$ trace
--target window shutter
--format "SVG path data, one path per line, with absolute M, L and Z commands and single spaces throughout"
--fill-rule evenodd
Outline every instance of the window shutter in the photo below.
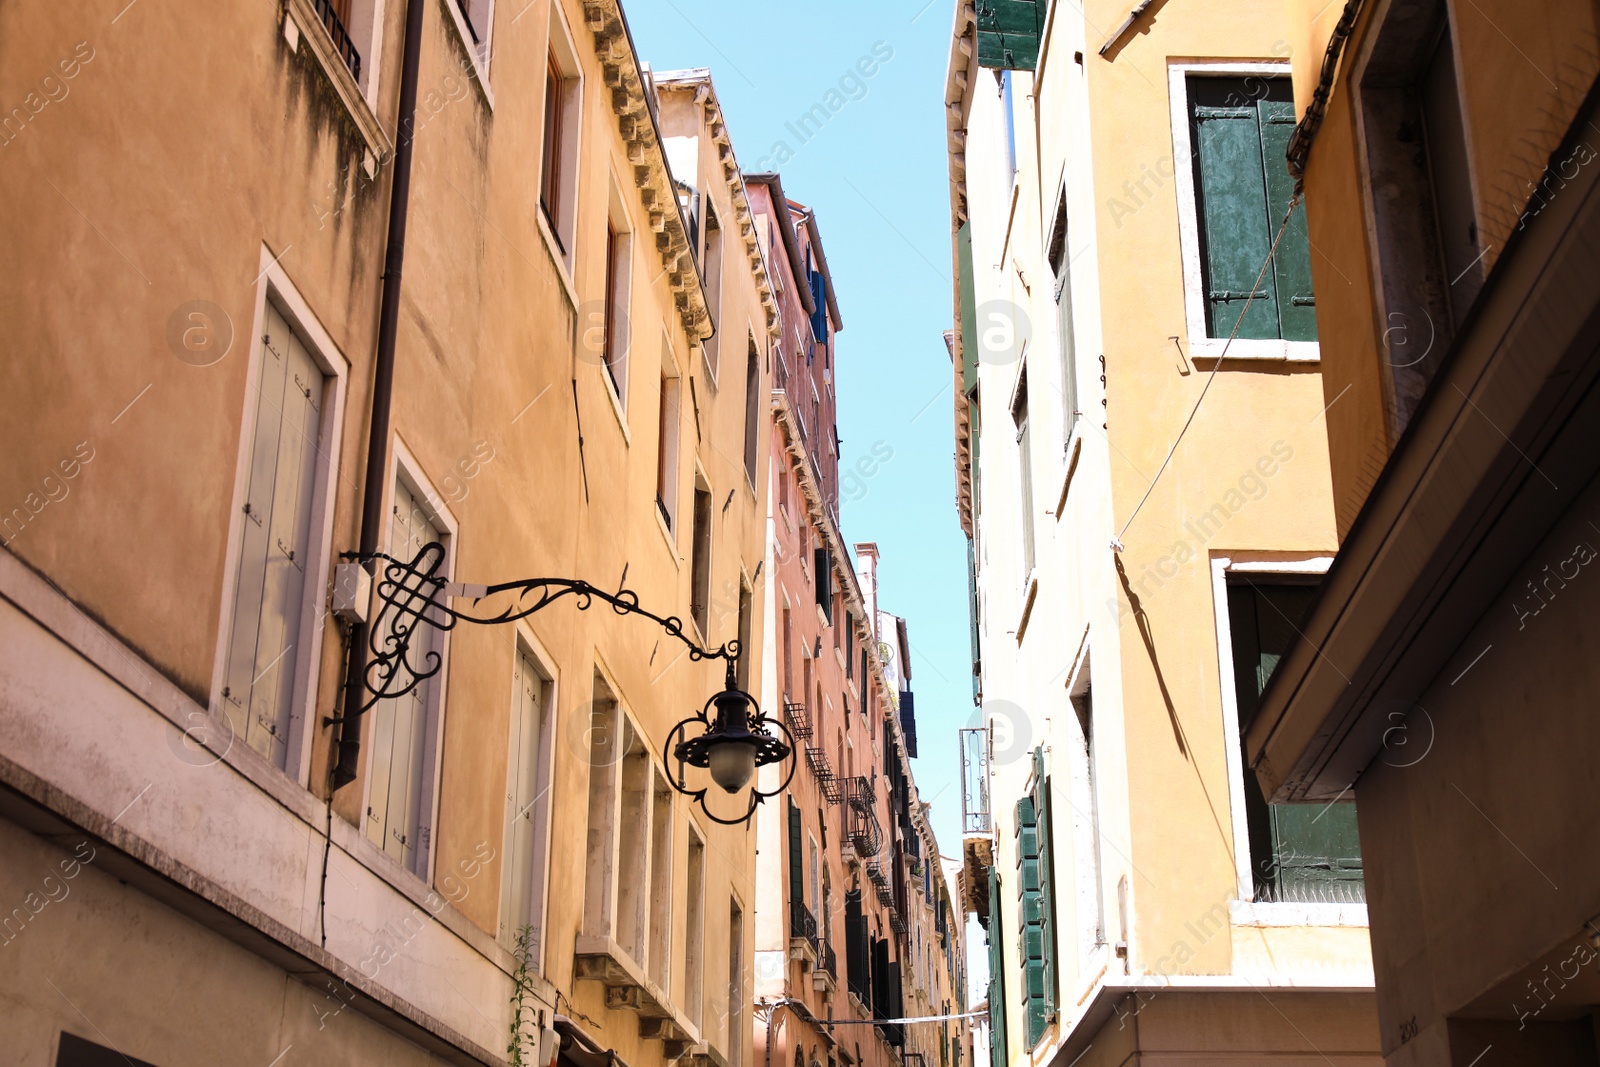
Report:
M 962 349 L 962 377 L 964 394 L 971 396 L 977 387 L 977 365 L 979 352 L 971 225 L 969 220 L 961 225 L 957 233 L 957 250 L 960 293 L 960 334 Z
M 1043 1035 L 1048 1015 L 1045 1000 L 1045 951 L 1044 898 L 1041 888 L 1043 875 L 1037 810 L 1034 794 L 1020 798 L 1016 806 L 1016 833 L 1018 845 L 1019 953 L 1024 981 L 1023 1000 L 1026 1046 L 1031 1049 Z
M 1315 304 L 1310 264 L 1306 213 L 1302 205 L 1295 213 L 1279 242 L 1273 265 L 1281 336 L 1289 341 L 1313 341 L 1317 339 Z M 1257 102 L 1270 232 L 1274 236 L 1287 211 L 1293 191 L 1293 181 L 1287 170 L 1286 153 L 1289 140 L 1296 124 L 1293 100 L 1264 99 Z
M 512 717 L 510 776 L 506 793 L 506 843 L 504 864 L 500 934 L 503 940 L 514 939 L 520 926 L 529 921 L 533 871 L 534 829 L 539 820 L 535 801 L 540 739 L 540 678 L 530 658 L 519 649 L 516 655 L 516 668 Z
M 1273 338 L 1278 336 L 1278 312 L 1271 272 L 1264 276 L 1260 290 L 1253 288 L 1267 254 L 1275 228 L 1269 230 L 1265 178 L 1260 162 L 1262 153 L 1256 106 L 1246 91 L 1236 88 L 1243 80 L 1190 77 L 1191 131 L 1196 153 L 1208 333 L 1213 337 L 1228 337 L 1248 298 L 1255 293 L 1238 331 L 1240 338 Z
M 1000 880 L 996 868 L 989 867 L 989 882 L 988 966 L 990 976 L 988 997 L 991 1067 L 1007 1067 L 1007 1046 L 1003 924 L 1003 907 L 1000 891 Z
M 801 810 L 791 795 L 788 799 L 789 863 L 789 883 L 791 903 L 804 906 L 805 898 L 803 879 L 803 827 Z
M 889 984 L 890 971 L 889 962 L 889 941 L 881 938 L 872 941 L 872 1010 L 875 1021 L 892 1017 Z
M 900 960 L 889 960 L 887 966 L 887 986 L 889 1005 L 887 1017 L 898 1019 L 904 1017 L 903 996 Z M 903 1048 L 905 1044 L 905 1023 L 896 1023 L 886 1028 L 886 1039 L 891 1046 Z
M 428 679 L 403 696 L 382 700 L 374 706 L 372 781 L 369 793 L 368 834 L 380 847 L 411 870 L 416 866 L 420 822 L 422 762 L 428 705 L 435 679 Z M 428 543 L 443 541 L 425 506 L 403 484 L 396 484 L 389 547 L 390 554 L 409 561 Z M 430 670 L 430 658 L 437 655 L 435 627 L 420 622 L 411 638 L 408 656 L 414 672 Z
M 833 589 L 831 561 L 826 547 L 818 547 L 814 551 L 816 602 L 823 610 L 830 623 L 832 619 Z
M 846 893 L 846 930 L 848 983 L 850 991 L 865 1004 L 870 1005 L 872 997 L 871 956 L 865 916 L 862 907 L 862 893 L 858 890 L 851 890 Z
M 1049 779 L 1046 774 L 1044 750 L 1041 745 L 1033 751 L 1034 803 L 1037 820 L 1037 840 L 1038 844 L 1041 941 L 1043 972 L 1043 1009 L 1046 1020 L 1056 1012 L 1057 969 L 1056 949 L 1057 937 L 1053 879 L 1052 846 L 1053 841 L 1052 804 Z
M 817 344 L 826 345 L 829 333 L 828 311 L 826 301 L 826 279 L 821 271 L 812 271 L 809 276 L 809 285 L 814 307 L 810 320 L 812 332 Z
M 280 768 L 284 763 L 310 536 L 310 519 L 325 378 L 310 353 L 273 306 L 268 306 L 237 586 L 230 635 L 223 704 L 235 733 Z

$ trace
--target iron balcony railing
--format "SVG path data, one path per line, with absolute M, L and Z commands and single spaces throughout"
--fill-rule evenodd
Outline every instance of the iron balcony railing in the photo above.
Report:
M 876 856 L 882 847 L 882 831 L 876 812 L 874 785 L 866 777 L 856 776 L 844 779 L 844 793 L 849 815 L 847 829 L 848 839 L 860 857 Z
M 803 902 L 796 900 L 790 900 L 790 938 L 802 938 L 816 946 L 818 938 L 818 930 L 815 918 Z
M 992 832 L 992 821 L 989 794 L 989 771 L 988 730 L 980 727 L 960 730 L 963 834 L 986 835 Z
M 838 977 L 836 955 L 832 945 L 823 940 L 820 944 L 817 967 L 835 979 Z
M 338 52 L 353 76 L 359 81 L 361 74 L 361 58 L 343 23 L 330 0 L 313 0 L 315 10 L 328 32 Z
M 785 710 L 786 724 L 796 740 L 806 741 L 811 738 L 812 730 L 806 705 L 802 702 L 785 702 Z

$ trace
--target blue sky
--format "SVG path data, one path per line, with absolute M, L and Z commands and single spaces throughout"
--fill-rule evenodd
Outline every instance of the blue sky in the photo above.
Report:
M 846 328 L 837 337 L 843 533 L 848 541 L 877 541 L 881 551 L 880 606 L 908 619 L 920 754 L 912 769 L 945 855 L 960 855 L 960 800 L 955 730 L 972 719 L 964 543 L 954 503 L 951 367 L 941 336 L 951 321 L 949 209 L 942 99 L 952 8 L 949 0 L 828 0 L 801 6 L 719 0 L 623 0 L 640 56 L 658 70 L 708 66 L 743 170 L 780 170 L 786 194 L 815 208 Z M 819 103 L 830 112 L 825 123 L 799 121 Z

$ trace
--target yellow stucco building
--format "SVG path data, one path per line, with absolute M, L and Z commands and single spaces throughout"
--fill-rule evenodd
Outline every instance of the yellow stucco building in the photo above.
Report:
M 398 628 L 338 565 L 349 552 L 379 550 L 404 563 L 432 542 L 458 608 L 472 610 L 472 585 L 551 575 L 630 589 L 698 646 L 761 645 L 769 377 L 765 356 L 776 308 L 737 169 L 724 167 L 704 128 L 695 203 L 680 202 L 650 83 L 614 1 L 288 0 L 188 9 L 153 3 L 9 5 L 0 13 L 1 189 L 10 205 L 0 315 L 7 328 L 0 626 L 0 1041 L 18 1063 L 280 1063 L 489 1063 L 595 1059 L 609 1049 L 625 1064 L 750 1063 L 755 831 L 717 824 L 677 790 L 662 753 L 673 727 L 723 686 L 723 668 L 651 622 L 572 595 L 513 625 L 450 625 L 435 608 L 410 619 L 416 688 L 367 705 L 361 675 L 345 686 L 349 645 L 370 639 L 367 667 Z M 712 234 L 697 223 L 710 203 L 727 225 Z M 759 659 L 745 660 L 743 684 L 759 693 Z
M 1323 331 L 1323 390 L 1339 538 L 1338 556 L 1317 601 L 1288 645 L 1249 734 L 1247 757 L 1268 797 L 1313 802 L 1353 794 L 1372 883 L 1371 926 L 1381 1044 L 1386 1064 L 1408 1067 L 1596 1064 L 1600 887 L 1587 843 L 1594 839 L 1594 587 L 1597 508 L 1596 318 L 1600 216 L 1595 207 L 1597 13 L 1588 3 L 1422 2 L 1288 3 L 1298 120 L 1293 162 L 1303 175 Z

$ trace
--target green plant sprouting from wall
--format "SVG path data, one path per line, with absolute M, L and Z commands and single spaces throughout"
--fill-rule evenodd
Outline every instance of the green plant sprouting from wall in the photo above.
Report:
M 518 930 L 513 953 L 517 968 L 513 971 L 514 990 L 510 1002 L 513 1008 L 510 1037 L 507 1052 L 508 1063 L 514 1067 L 531 1067 L 524 1053 L 528 1040 L 532 1038 L 537 1049 L 537 1027 L 530 1031 L 533 1020 L 532 1009 L 529 1003 L 531 997 L 530 968 L 531 945 L 533 934 L 532 925 L 524 925 Z

